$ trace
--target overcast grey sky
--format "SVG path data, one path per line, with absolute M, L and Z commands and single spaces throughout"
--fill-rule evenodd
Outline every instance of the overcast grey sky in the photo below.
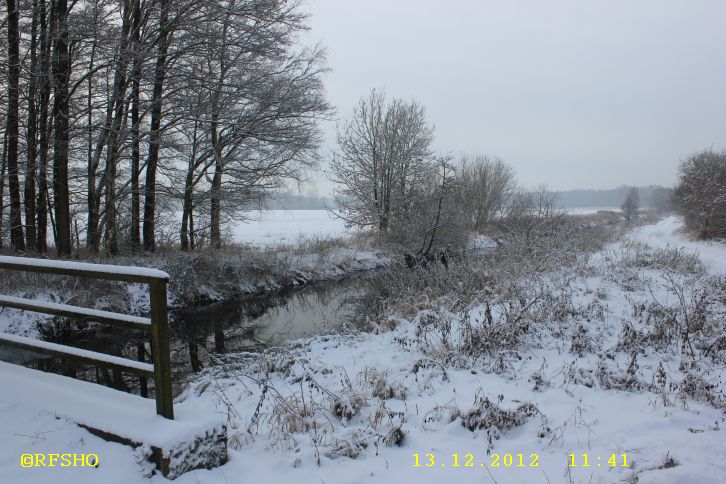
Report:
M 435 149 L 456 154 L 464 152 L 499 156 L 514 167 L 523 186 L 546 185 L 549 189 L 608 188 L 620 185 L 674 184 L 678 161 L 690 153 L 708 147 L 726 148 L 726 0 L 543 0 L 539 1 L 479 0 L 307 0 L 312 30 L 304 42 L 320 42 L 327 46 L 330 74 L 325 78 L 329 99 L 337 108 L 339 118 L 348 118 L 355 102 L 372 88 L 384 88 L 390 97 L 414 98 L 426 107 L 429 120 L 436 126 Z M 335 122 L 324 123 L 328 151 L 334 142 Z M 320 183 L 324 193 L 328 184 Z

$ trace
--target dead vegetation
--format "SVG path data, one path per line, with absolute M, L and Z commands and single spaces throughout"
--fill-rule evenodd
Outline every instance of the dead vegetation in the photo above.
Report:
M 359 458 L 384 446 L 405 445 L 412 413 L 421 417 L 423 432 L 436 431 L 447 425 L 460 425 L 486 440 L 489 451 L 511 430 L 522 427 L 547 445 L 565 441 L 570 433 L 589 436 L 598 419 L 588 418 L 582 406 L 556 426 L 530 400 L 506 401 L 496 390 L 478 391 L 470 407 L 453 398 L 425 408 L 407 406 L 410 396 L 433 392 L 452 383 L 453 373 L 494 374 L 513 382 L 527 375 L 529 389 L 538 393 L 561 390 L 569 394 L 577 385 L 598 391 L 646 393 L 654 406 L 683 406 L 699 402 L 717 408 L 725 408 L 724 382 L 719 379 L 726 356 L 724 278 L 707 276 L 697 256 L 675 249 L 655 249 L 644 244 L 627 242 L 591 255 L 609 239 L 596 232 L 588 243 L 576 242 L 568 251 L 559 249 L 547 260 L 515 261 L 502 253 L 461 255 L 451 259 L 448 267 L 437 265 L 381 274 L 374 282 L 374 306 L 368 313 L 367 329 L 390 340 L 412 358 L 405 371 L 365 366 L 348 375 L 348 369 L 309 359 L 305 344 L 291 351 L 273 351 L 236 360 L 231 356 L 207 373 L 222 401 L 226 400 L 224 383 L 232 380 L 260 398 L 252 416 L 241 417 L 236 410 L 229 410 L 238 428 L 237 446 L 266 433 L 272 445 L 299 448 L 308 445 L 315 449 L 315 458 Z M 548 349 L 566 357 L 562 367 L 531 361 L 534 351 Z

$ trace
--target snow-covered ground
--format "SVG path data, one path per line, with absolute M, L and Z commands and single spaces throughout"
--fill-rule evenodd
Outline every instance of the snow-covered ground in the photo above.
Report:
M 629 238 L 647 243 L 652 246 L 662 248 L 668 247 L 679 248 L 697 255 L 704 263 L 709 272 L 715 274 L 726 274 L 726 247 L 723 242 L 699 241 L 689 239 L 683 232 L 683 219 L 678 216 L 670 216 L 653 225 L 644 226 L 629 234 Z
M 233 241 L 258 245 L 274 245 L 295 243 L 302 238 L 325 238 L 347 236 L 352 233 L 345 228 L 343 221 L 337 218 L 327 210 L 262 210 L 247 212 L 245 214 L 246 221 L 235 223 L 231 229 Z
M 678 232 L 680 220 L 671 218 L 632 233 L 634 240 L 613 243 L 567 274 L 551 274 L 541 280 L 559 316 L 543 315 L 515 347 L 495 357 L 456 358 L 457 350 L 467 342 L 466 324 L 483 325 L 488 313 L 482 301 L 454 312 L 433 305 L 411 317 L 378 322 L 376 331 L 308 338 L 261 359 L 248 355 L 203 375 L 179 397 L 176 406 L 189 412 L 217 414 L 229 419 L 230 461 L 219 469 L 191 471 L 175 481 L 181 484 L 215 484 L 243 482 L 352 484 L 357 483 L 588 483 L 592 482 L 687 483 L 726 483 L 726 420 L 722 401 L 707 403 L 708 397 L 723 392 L 726 374 L 723 364 L 688 370 L 681 367 L 683 355 L 679 351 L 653 343 L 660 328 L 649 323 L 678 305 L 673 286 L 683 282 L 680 295 L 695 296 L 706 279 L 692 259 L 659 255 L 639 242 L 657 246 L 670 243 L 701 251 L 711 276 L 724 277 L 723 267 L 709 263 L 726 258 L 725 246 L 689 241 Z M 103 441 L 34 406 L 24 406 L 22 397 L 4 389 L 0 394 L 0 472 L 3 482 L 54 483 L 96 482 L 125 484 L 167 482 L 161 477 L 144 478 L 133 449 Z M 88 452 L 98 454 L 102 465 L 97 469 L 24 469 L 18 464 L 21 453 Z M 510 304 L 493 295 L 490 329 L 496 327 Z M 577 467 L 567 465 L 573 453 Z
M 231 230 L 232 241 L 261 246 L 270 246 L 295 243 L 301 239 L 341 237 L 348 237 L 354 233 L 354 229 L 347 229 L 342 220 L 336 217 L 329 210 L 261 210 L 245 212 L 245 221 L 233 223 Z M 619 207 L 579 207 L 565 209 L 570 215 L 591 215 L 601 211 L 621 212 Z
M 566 208 L 564 209 L 568 214 L 573 215 L 592 215 L 597 213 L 601 211 L 615 212 L 619 213 L 622 210 L 618 207 L 577 207 L 573 208 Z

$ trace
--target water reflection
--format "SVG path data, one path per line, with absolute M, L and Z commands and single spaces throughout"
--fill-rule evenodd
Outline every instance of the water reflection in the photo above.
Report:
M 189 308 L 173 313 L 173 353 L 174 365 L 177 370 L 182 370 L 185 359 L 189 370 L 198 371 L 209 363 L 211 354 L 258 350 L 262 348 L 282 345 L 291 340 L 334 330 L 346 322 L 353 321 L 360 312 L 359 304 L 366 293 L 367 281 L 362 278 L 312 285 L 297 291 L 288 291 L 271 295 L 250 297 L 199 308 Z
M 214 354 L 244 351 L 256 351 L 273 346 L 279 346 L 298 338 L 333 331 L 345 323 L 356 320 L 364 311 L 360 304 L 368 292 L 368 277 L 361 276 L 330 282 L 313 284 L 297 290 L 289 290 L 268 294 L 241 298 L 211 305 L 174 310 L 170 313 L 172 370 L 175 387 L 190 373 L 199 371 L 212 363 Z M 151 352 L 147 334 L 132 330 L 103 325 L 70 321 L 64 318 L 55 318 L 39 327 L 40 339 L 52 342 L 147 362 L 151 361 Z M 0 347 L 0 360 L 69 376 L 144 395 L 148 393 L 147 382 L 143 379 L 103 368 L 98 368 L 34 352 Z

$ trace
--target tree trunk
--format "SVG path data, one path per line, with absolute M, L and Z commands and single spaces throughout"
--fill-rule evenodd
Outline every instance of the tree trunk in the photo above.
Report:
M 69 35 L 67 21 L 68 12 L 67 5 L 67 0 L 55 0 L 55 7 L 54 11 L 56 30 L 53 65 L 54 91 L 53 113 L 55 128 L 53 170 L 54 205 L 55 209 L 55 222 L 57 234 L 57 248 L 59 257 L 68 257 L 71 253 L 70 201 L 69 197 L 68 174 L 69 148 L 69 82 L 71 65 L 69 54 Z
M 198 123 L 195 121 L 191 156 L 189 161 L 185 184 L 182 220 L 182 225 L 180 231 L 180 249 L 187 252 L 190 248 L 190 241 L 189 226 L 191 226 L 193 205 L 194 175 L 196 165 L 197 147 L 197 137 Z
M 21 203 L 18 170 L 19 120 L 18 121 L 20 64 L 19 54 L 20 40 L 18 5 L 15 0 L 6 0 L 8 16 L 7 24 L 8 40 L 8 109 L 6 123 L 7 147 L 7 162 L 10 202 L 10 214 L 11 246 L 15 252 L 23 252 L 25 248 L 21 215 Z
M 114 255 L 118 254 L 118 234 L 116 218 L 116 190 L 117 164 L 119 157 L 120 148 L 123 143 L 122 131 L 127 113 L 125 99 L 128 85 L 127 78 L 127 71 L 130 60 L 129 50 L 132 19 L 132 14 L 137 10 L 131 4 L 133 0 L 126 0 L 124 4 L 123 17 L 119 47 L 117 54 L 112 100 L 112 109 L 108 110 L 112 118 L 107 118 L 106 128 L 109 132 L 108 136 L 107 159 L 104 177 L 104 185 L 105 207 L 104 205 L 106 243 L 110 254 Z
M 35 250 L 37 246 L 36 235 L 36 172 L 37 150 L 37 118 L 36 99 L 38 66 L 37 43 L 38 19 L 38 0 L 33 0 L 31 31 L 31 55 L 30 78 L 28 86 L 28 112 L 27 135 L 27 161 L 25 177 L 24 195 L 26 228 L 26 246 L 28 250 Z
M 141 25 L 141 3 L 137 0 L 134 2 L 132 42 L 134 58 L 132 72 L 132 106 L 131 110 L 132 126 L 131 130 L 132 142 L 131 169 L 131 217 L 130 240 L 132 250 L 138 250 L 141 246 L 140 213 L 140 188 L 139 184 L 140 166 L 140 83 L 142 66 L 140 33 Z
M 218 126 L 215 112 L 211 126 L 211 140 L 213 147 L 215 168 L 212 180 L 211 193 L 210 232 L 210 243 L 213 248 L 221 248 L 221 204 L 222 166 L 222 158 L 219 145 L 218 134 Z
M 154 84 L 152 100 L 149 148 L 146 170 L 143 229 L 143 242 L 144 250 L 151 251 L 155 250 L 156 175 L 158 163 L 161 134 L 162 102 L 166 70 L 166 64 L 169 38 L 168 25 L 168 12 L 169 0 L 160 0 L 161 15 L 160 20 L 160 37 L 154 77 Z
M 93 76 L 88 77 L 87 98 L 87 137 L 88 141 L 87 166 L 87 234 L 86 239 L 87 247 L 92 251 L 97 253 L 100 249 L 99 218 L 99 209 L 98 196 L 96 188 L 98 163 L 94 155 L 93 146 Z M 94 40 L 91 50 L 88 67 L 89 71 L 93 71 L 95 62 L 95 57 L 97 44 Z
M 0 248 L 3 248 L 4 244 L 3 239 L 2 232 L 4 209 L 4 203 L 5 199 L 4 194 L 6 172 L 7 154 L 7 137 L 5 132 L 3 138 L 3 143 L 2 160 L 0 170 Z
M 40 61 L 39 96 L 40 115 L 39 124 L 39 141 L 38 186 L 36 210 L 37 220 L 37 229 L 36 240 L 38 253 L 47 253 L 47 237 L 48 209 L 47 200 L 48 196 L 47 167 L 49 151 L 48 131 L 48 106 L 50 102 L 50 82 L 48 76 L 50 68 L 50 43 L 48 38 L 46 5 L 45 0 L 39 0 L 40 32 Z

